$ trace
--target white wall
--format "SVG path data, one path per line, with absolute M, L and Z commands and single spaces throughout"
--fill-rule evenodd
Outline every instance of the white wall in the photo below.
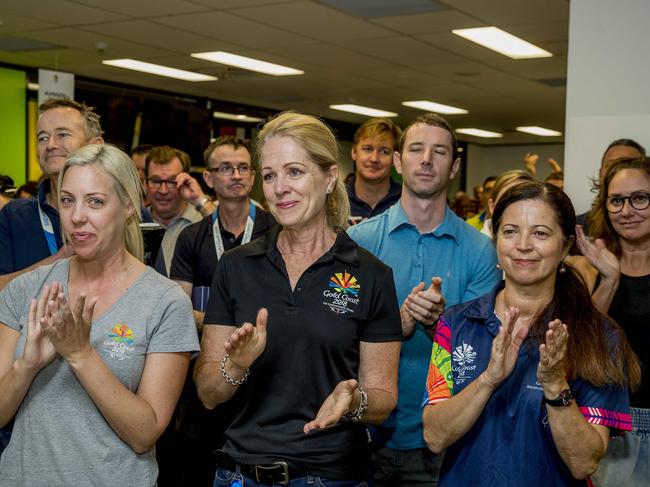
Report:
M 467 151 L 467 189 L 471 196 L 472 187 L 482 184 L 485 178 L 492 175 L 497 176 L 501 173 L 513 169 L 526 169 L 523 159 L 525 152 L 536 153 L 540 156 L 537 165 L 537 179 L 543 181 L 551 172 L 550 166 L 546 161 L 550 158 L 554 158 L 563 168 L 563 160 L 564 146 L 560 144 L 526 145 L 498 146 L 484 146 L 469 144 Z
M 604 150 L 611 141 L 620 138 L 633 138 L 646 147 L 650 148 L 650 64 L 648 60 L 648 49 L 650 45 L 650 30 L 647 23 L 650 18 L 650 0 L 572 0 L 570 4 L 570 15 L 565 147 L 566 170 L 565 189 L 571 197 L 578 212 L 587 210 L 593 197 L 589 190 L 588 178 L 596 176 Z

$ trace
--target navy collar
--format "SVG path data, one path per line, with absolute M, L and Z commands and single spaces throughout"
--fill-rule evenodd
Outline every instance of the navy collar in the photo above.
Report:
M 391 176 L 389 176 L 389 182 L 390 184 L 388 193 L 381 199 L 379 203 L 387 199 L 397 196 L 401 195 L 402 185 L 396 182 L 395 182 Z M 357 201 L 363 202 L 356 194 L 354 185 L 356 180 L 356 173 L 350 179 L 346 186 L 346 190 L 349 197 Z

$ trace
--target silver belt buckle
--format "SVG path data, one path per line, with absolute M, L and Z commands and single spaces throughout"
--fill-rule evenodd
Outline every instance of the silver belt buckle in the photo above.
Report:
M 287 461 L 277 461 L 268 466 L 264 466 L 260 465 L 255 466 L 255 470 L 256 482 L 260 483 L 264 482 L 264 479 L 260 479 L 260 471 L 275 471 L 279 465 L 282 469 L 282 473 L 283 479 L 280 481 L 272 482 L 280 485 L 289 486 L 289 467 Z

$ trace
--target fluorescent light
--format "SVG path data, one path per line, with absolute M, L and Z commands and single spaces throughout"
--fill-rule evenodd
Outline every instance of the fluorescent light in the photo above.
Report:
M 516 130 L 522 132 L 540 136 L 561 136 L 562 134 L 561 132 L 541 127 L 537 126 L 521 126 L 516 128 Z
M 261 122 L 265 120 L 263 118 L 253 117 L 242 114 L 234 114 L 216 111 L 212 113 L 214 118 L 230 120 L 246 122 Z
M 461 29 L 452 30 L 452 33 L 500 53 L 513 59 L 521 59 L 547 57 L 553 56 L 553 54 L 511 34 L 496 27 L 492 26 L 479 28 Z
M 467 110 L 434 102 L 422 100 L 423 101 L 408 101 L 402 102 L 402 105 L 423 110 L 444 114 L 465 114 L 469 113 Z
M 339 104 L 337 105 L 330 105 L 329 108 L 332 109 L 347 112 L 368 116 L 373 117 L 395 117 L 399 115 L 396 113 L 373 108 L 352 104 Z
M 303 75 L 304 71 L 247 57 L 242 56 L 222 51 L 217 51 L 213 52 L 191 53 L 192 57 L 223 64 L 276 76 Z
M 182 80 L 195 82 L 200 81 L 213 81 L 218 79 L 217 77 L 178 69 L 160 65 L 129 59 L 113 59 L 111 60 L 103 60 L 102 64 L 138 71 Z
M 486 138 L 499 138 L 503 137 L 503 134 L 486 130 L 474 128 L 460 128 L 455 130 L 458 133 L 479 137 Z
M 39 83 L 29 82 L 27 84 L 27 89 L 31 91 L 38 91 L 39 89 Z

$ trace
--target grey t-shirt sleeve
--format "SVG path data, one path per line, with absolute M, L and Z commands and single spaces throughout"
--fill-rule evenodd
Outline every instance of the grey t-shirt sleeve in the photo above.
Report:
M 27 323 L 21 323 L 21 318 L 28 312 L 30 301 L 28 294 L 30 286 L 30 278 L 33 273 L 26 273 L 10 281 L 0 293 L 0 322 L 16 330 L 21 331 L 23 326 Z M 27 302 L 27 308 L 24 307 Z
M 160 313 L 156 313 L 158 322 L 154 327 L 148 344 L 147 353 L 166 352 L 194 352 L 200 350 L 199 343 L 190 300 L 186 293 L 182 291 L 179 285 L 175 284 L 167 289 L 161 296 L 157 306 Z

